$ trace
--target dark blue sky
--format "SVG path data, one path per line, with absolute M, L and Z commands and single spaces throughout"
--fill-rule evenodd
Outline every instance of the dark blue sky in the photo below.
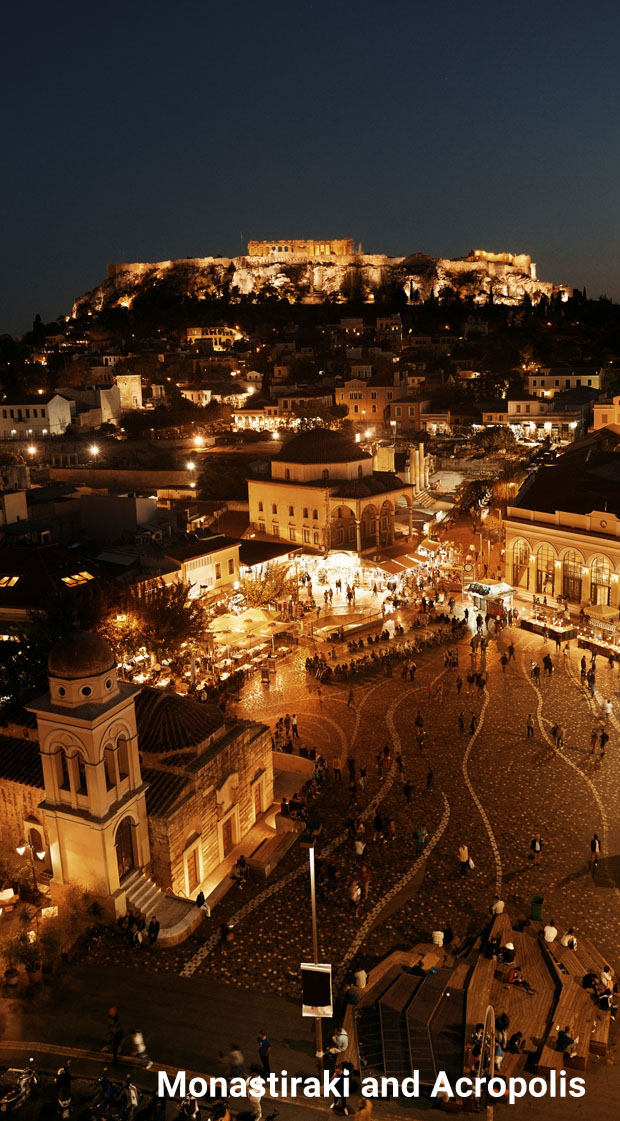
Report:
M 572 283 L 619 298 L 620 227 L 619 72 L 620 13 L 616 2 L 445 0 L 315 0 L 233 0 L 222 4 L 209 0 L 110 0 L 96 4 L 63 0 L 62 4 L 23 3 L 6 6 L 3 15 L 3 171 L 0 177 L 3 225 L 0 331 L 21 332 L 38 310 L 46 320 L 69 309 L 73 298 L 102 280 L 108 260 L 154 260 L 221 252 L 233 256 L 250 237 L 353 236 L 369 251 L 459 256 L 473 247 L 531 252 L 544 279 Z

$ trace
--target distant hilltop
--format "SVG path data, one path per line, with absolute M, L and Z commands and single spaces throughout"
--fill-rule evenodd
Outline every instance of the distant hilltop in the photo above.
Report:
M 527 295 L 533 303 L 556 294 L 565 299 L 573 292 L 571 287 L 538 280 L 535 264 L 529 255 L 476 249 L 461 258 L 434 258 L 420 252 L 402 257 L 363 253 L 360 246 L 355 250 L 353 238 L 336 239 L 275 239 L 249 242 L 247 255 L 232 258 L 205 257 L 153 262 L 115 263 L 108 265 L 106 280 L 74 303 L 73 316 L 95 315 L 110 307 L 130 308 L 137 297 L 157 287 L 161 298 L 180 299 L 261 299 L 273 296 L 294 303 L 343 302 L 354 297 L 371 303 L 379 293 L 400 288 L 410 301 L 459 296 L 482 305 L 491 299 L 500 304 L 519 305 Z

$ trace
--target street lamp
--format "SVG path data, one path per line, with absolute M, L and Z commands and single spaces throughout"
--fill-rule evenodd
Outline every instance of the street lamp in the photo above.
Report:
M 35 858 L 35 853 L 38 860 L 42 861 L 45 858 L 46 850 L 37 850 L 30 840 L 24 840 L 16 848 L 16 852 L 22 857 L 28 849 L 31 863 L 33 879 L 33 886 L 35 895 L 38 895 L 38 887 L 36 875 Z
M 100 448 L 99 450 L 99 446 L 95 444 L 91 444 L 89 448 L 90 454 L 96 459 L 99 454 Z

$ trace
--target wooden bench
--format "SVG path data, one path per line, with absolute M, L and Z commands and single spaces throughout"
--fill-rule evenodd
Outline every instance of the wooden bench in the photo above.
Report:
M 298 837 L 298 831 L 289 831 L 282 833 L 276 834 L 271 838 L 266 838 L 246 860 L 249 866 L 267 879 L 275 867 L 296 841 Z
M 592 1034 L 597 1034 L 597 1038 L 602 1037 L 603 1031 L 595 1032 L 599 1011 L 591 996 L 582 986 L 583 969 L 574 952 L 556 942 L 548 943 L 542 937 L 539 944 L 554 969 L 561 986 L 560 996 L 554 1010 L 552 1024 L 538 1061 L 537 1068 L 542 1074 L 554 1069 L 558 1070 L 566 1067 L 585 1070 L 591 1049 Z M 578 1041 L 574 1054 L 565 1060 L 563 1053 L 557 1050 L 557 1028 L 562 1029 L 569 1024 L 571 1033 Z
M 579 938 L 576 951 L 563 946 L 558 940 L 548 944 L 542 940 L 545 951 L 556 970 L 563 987 L 570 993 L 571 985 L 576 987 L 581 994 L 581 998 L 574 998 L 580 1007 L 587 1008 L 589 1013 L 588 1017 L 587 1034 L 589 1041 L 588 1052 L 603 1056 L 607 1051 L 611 1019 L 609 1014 L 600 1010 L 591 993 L 582 987 L 583 976 L 590 972 L 594 972 L 598 975 L 606 963 L 605 958 L 588 939 Z M 561 1014 L 560 1004 L 555 1016 L 555 1025 L 560 1024 Z M 559 1026 L 564 1027 L 570 1020 L 565 1019 Z M 575 1031 L 579 1034 L 576 1025 L 573 1025 Z M 586 1040 L 582 1042 L 585 1049 Z M 581 1038 L 578 1053 L 581 1049 Z

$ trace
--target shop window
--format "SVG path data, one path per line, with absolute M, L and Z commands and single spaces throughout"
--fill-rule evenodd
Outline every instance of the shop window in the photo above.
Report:
M 512 579 L 513 585 L 529 589 L 529 567 L 530 547 L 527 542 L 522 539 L 519 539 L 514 542 L 512 550 L 513 570 L 513 574 Z
M 563 585 L 562 595 L 570 602 L 577 603 L 581 603 L 582 583 L 582 570 L 584 562 L 582 556 L 574 550 L 569 550 L 565 555 L 562 563 Z
M 556 555 L 553 549 L 547 545 L 541 545 L 538 549 L 536 555 L 537 566 L 536 569 L 536 584 L 537 594 L 550 596 L 554 596 L 555 570 Z
M 609 606 L 611 595 L 611 564 L 605 556 L 597 556 L 592 560 L 591 569 L 591 588 L 590 599 L 593 604 Z

